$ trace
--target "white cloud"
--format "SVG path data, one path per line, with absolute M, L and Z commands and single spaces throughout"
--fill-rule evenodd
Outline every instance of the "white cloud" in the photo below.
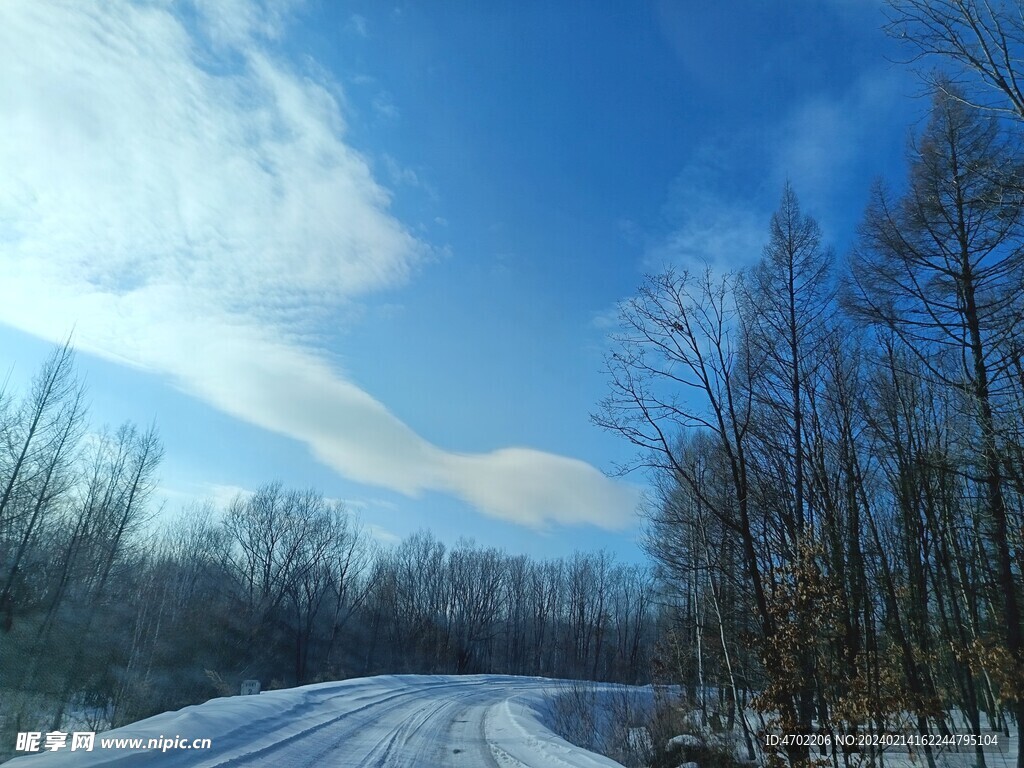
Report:
M 755 201 L 736 197 L 722 190 L 722 184 L 733 169 L 724 167 L 731 152 L 720 147 L 704 147 L 675 179 L 666 207 L 666 215 L 675 226 L 652 247 L 648 248 L 645 258 L 646 266 L 656 272 L 670 265 L 700 272 L 707 265 L 718 271 L 734 269 L 756 261 L 763 249 L 770 212 L 760 210 Z
M 386 91 L 381 91 L 376 95 L 372 101 L 372 107 L 377 115 L 381 118 L 389 120 L 397 119 L 401 113 L 395 104 L 392 95 Z
M 300 5 L 303 0 L 191 0 L 199 12 L 198 17 L 205 33 L 216 43 L 222 45 L 242 45 L 254 38 L 277 39 L 283 34 L 287 19 L 296 6 Z
M 903 141 L 903 136 L 892 137 L 893 112 L 906 102 L 903 91 L 906 86 L 906 77 L 900 70 L 869 70 L 856 79 L 847 91 L 837 96 L 820 96 L 808 99 L 796 107 L 773 131 L 775 179 L 780 194 L 783 180 L 791 181 L 801 200 L 814 201 L 812 215 L 838 217 L 844 213 L 834 209 L 839 207 L 838 201 L 849 190 L 851 177 L 871 164 L 871 159 L 879 154 L 883 145 Z
M 214 508 L 221 511 L 225 510 L 238 498 L 245 500 L 254 495 L 253 491 L 236 485 L 218 484 L 211 483 L 204 486 L 206 498 L 213 504 Z
M 621 306 L 621 302 L 616 302 L 615 304 L 598 311 L 595 311 L 591 316 L 590 324 L 592 328 L 605 333 L 619 328 L 620 324 Z
M 481 455 L 454 454 L 428 442 L 328 364 L 312 342 L 316 322 L 371 291 L 403 284 L 431 250 L 389 213 L 389 192 L 375 181 L 367 161 L 344 142 L 345 125 L 333 85 L 302 76 L 267 52 L 260 41 L 282 33 L 282 6 L 232 0 L 232 4 L 197 2 L 198 23 L 214 46 L 206 49 L 165 3 L 8 1 L 0 6 L 0 121 L 6 128 L 0 147 L 0 321 L 47 339 L 62 340 L 74 325 L 76 345 L 88 352 L 170 377 L 177 387 L 245 421 L 300 441 L 320 460 L 348 478 L 415 496 L 429 490 L 458 496 L 492 516 L 532 526 L 585 522 L 612 528 L 630 524 L 636 490 L 610 480 L 582 462 L 525 448 L 508 448 Z
M 360 516 L 370 508 L 395 511 L 396 507 L 392 502 L 380 499 L 342 499 L 334 497 L 324 497 L 324 502 L 329 506 L 340 505 L 354 517 L 357 528 L 364 530 L 369 537 L 380 544 L 391 545 L 401 542 L 401 537 L 383 526 L 363 521 Z M 240 496 L 243 501 L 247 500 L 255 494 L 253 490 L 234 485 L 214 484 L 204 484 L 205 495 L 215 510 L 224 511 Z M 180 497 L 194 500 L 195 495 L 176 491 L 165 491 L 163 495 Z
M 354 14 L 350 16 L 347 28 L 360 37 L 365 38 L 369 36 L 368 22 L 366 18 L 359 14 Z
M 806 211 L 821 223 L 828 239 L 836 228 L 834 223 L 849 216 L 849 190 L 867 186 L 864 170 L 878 165 L 884 149 L 894 142 L 891 134 L 892 114 L 903 102 L 904 76 L 894 71 L 866 71 L 846 90 L 838 94 L 813 96 L 796 103 L 773 124 L 758 126 L 756 136 L 717 137 L 697 149 L 674 181 L 664 212 L 673 227 L 646 251 L 645 266 L 656 271 L 667 265 L 696 268 L 709 263 L 716 271 L 745 267 L 760 258 L 768 236 L 771 215 L 778 205 L 785 182 L 791 182 Z M 752 141 L 767 150 L 767 171 L 754 178 L 747 163 L 753 153 Z
M 382 157 L 384 167 L 389 177 L 393 184 L 397 185 L 418 186 L 420 182 L 419 178 L 415 171 L 410 168 L 402 166 L 396 159 L 389 154 L 385 153 Z
M 380 544 L 388 546 L 397 544 L 401 542 L 401 537 L 385 528 L 379 525 L 363 523 L 363 526 L 371 538 Z
M 728 201 L 721 197 L 701 194 L 695 204 L 691 214 L 657 246 L 648 252 L 647 263 L 657 269 L 670 265 L 679 265 L 698 272 L 708 265 L 719 272 L 748 265 L 760 257 L 764 244 L 768 218 L 750 207 Z
M 393 513 L 399 510 L 398 505 L 391 501 L 379 498 L 344 498 L 332 500 L 342 504 L 348 509 L 361 512 L 370 509 L 382 510 Z
M 187 507 L 209 503 L 215 511 L 223 511 L 239 496 L 245 499 L 253 495 L 253 490 L 235 485 L 202 482 L 204 483 L 185 483 L 183 488 L 162 483 L 157 487 L 156 495 L 164 500 L 165 504 L 169 504 L 176 508 Z

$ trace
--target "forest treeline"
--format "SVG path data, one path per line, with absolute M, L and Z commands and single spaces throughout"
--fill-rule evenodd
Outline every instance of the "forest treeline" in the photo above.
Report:
M 91 726 L 98 730 L 222 695 L 237 694 L 241 680 L 256 678 L 267 688 L 385 673 L 505 673 L 637 682 L 647 680 L 655 634 L 655 583 L 647 568 L 619 563 L 604 552 L 541 560 L 461 541 L 450 547 L 423 531 L 391 546 L 378 546 L 343 504 L 272 482 L 222 508 L 195 504 L 176 517 L 161 516 L 151 500 L 163 451 L 157 433 L 127 424 L 112 433 L 90 433 L 72 350 L 67 345 L 54 351 L 23 398 L 7 392 L 0 403 L 0 737 L 10 750 L 16 731 Z
M 893 32 L 961 69 L 930 74 L 931 108 L 927 122 L 910 140 L 906 178 L 882 180 L 873 188 L 854 248 L 839 259 L 787 184 L 766 234 L 767 245 L 756 264 L 737 272 L 668 269 L 648 278 L 637 295 L 621 306 L 621 331 L 607 360 L 611 390 L 594 419 L 641 448 L 636 465 L 652 470 L 660 498 L 651 505 L 647 544 L 674 596 L 674 619 L 667 641 L 676 675 L 701 709 L 735 722 L 738 708 L 752 703 L 785 733 L 963 732 L 962 713 L 969 731 L 1010 731 L 1024 716 L 1021 553 L 1024 542 L 1024 111 L 1013 70 L 1024 27 L 1018 10 L 966 2 L 893 2 Z M 813 757 L 806 747 L 790 746 L 780 757 L 801 765 Z M 751 733 L 746 733 L 748 757 L 754 757 Z

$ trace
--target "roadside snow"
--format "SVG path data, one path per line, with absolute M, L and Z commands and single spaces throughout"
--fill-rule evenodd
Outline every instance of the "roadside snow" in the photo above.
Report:
M 681 734 L 670 739 L 667 744 L 667 749 L 670 750 L 676 747 L 699 747 L 703 744 L 702 740 L 695 736 L 690 734 Z
M 40 768 L 76 766 L 194 766 L 198 768 L 268 766 L 418 766 L 489 766 L 493 768 L 606 768 L 620 764 L 571 744 L 551 732 L 543 723 L 549 700 L 564 683 L 551 679 L 488 675 L 455 677 L 410 675 L 377 677 L 318 684 L 256 695 L 221 698 L 174 712 L 168 712 L 96 736 L 93 751 L 70 750 L 70 743 L 60 750 L 20 757 L 7 764 L 15 768 Z M 172 747 L 166 751 L 146 748 L 151 738 L 154 744 L 188 744 L 197 739 L 211 739 L 210 749 Z M 139 739 L 134 745 L 124 739 Z

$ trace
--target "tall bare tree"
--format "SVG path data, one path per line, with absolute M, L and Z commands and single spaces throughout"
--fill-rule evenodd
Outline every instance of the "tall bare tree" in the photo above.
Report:
M 1012 661 L 1007 687 L 1019 691 L 1024 677 L 1024 628 L 1021 623 L 1021 577 L 1015 565 L 1015 534 L 1022 521 L 1008 502 L 1004 452 L 1007 422 L 1018 415 L 1005 409 L 1016 383 L 1010 373 L 1013 347 L 1024 327 L 1024 193 L 1016 182 L 1024 163 L 1015 143 L 1003 134 L 996 120 L 970 108 L 951 85 L 936 93 L 931 119 L 920 139 L 912 145 L 910 181 L 906 194 L 894 201 L 879 187 L 875 192 L 864 223 L 862 241 L 853 258 L 849 305 L 856 313 L 895 336 L 919 364 L 914 370 L 959 396 L 959 407 L 977 430 L 963 449 L 985 498 L 984 534 L 987 553 L 981 565 L 991 560 L 1006 645 Z M 1018 722 L 1024 715 L 1024 700 L 1016 703 Z
M 1018 0 L 889 0 L 889 22 L 886 28 L 890 35 L 906 43 L 911 49 L 914 62 L 930 59 L 955 66 L 954 82 L 949 79 L 949 73 L 936 70 L 923 72 L 926 81 L 952 98 L 970 106 L 1024 120 L 1024 93 L 1021 64 L 1024 53 L 1024 20 Z

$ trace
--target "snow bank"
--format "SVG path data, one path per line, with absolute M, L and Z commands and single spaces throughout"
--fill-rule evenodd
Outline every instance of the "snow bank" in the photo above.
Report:
M 504 768 L 608 768 L 619 764 L 569 743 L 552 732 L 546 725 L 550 699 L 566 683 L 549 679 L 486 675 L 460 677 L 407 675 L 367 678 L 319 684 L 253 695 L 227 697 L 165 713 L 96 736 L 94 751 L 70 751 L 70 745 L 60 750 L 18 757 L 8 764 L 14 768 L 61 768 L 90 766 L 232 768 L 280 767 L 328 764 L 337 766 L 392 765 L 478 766 L 494 760 Z M 179 737 L 185 740 L 211 739 L 210 749 L 146 749 L 149 739 L 172 740 Z M 114 746 L 109 739 L 140 739 L 139 744 Z

